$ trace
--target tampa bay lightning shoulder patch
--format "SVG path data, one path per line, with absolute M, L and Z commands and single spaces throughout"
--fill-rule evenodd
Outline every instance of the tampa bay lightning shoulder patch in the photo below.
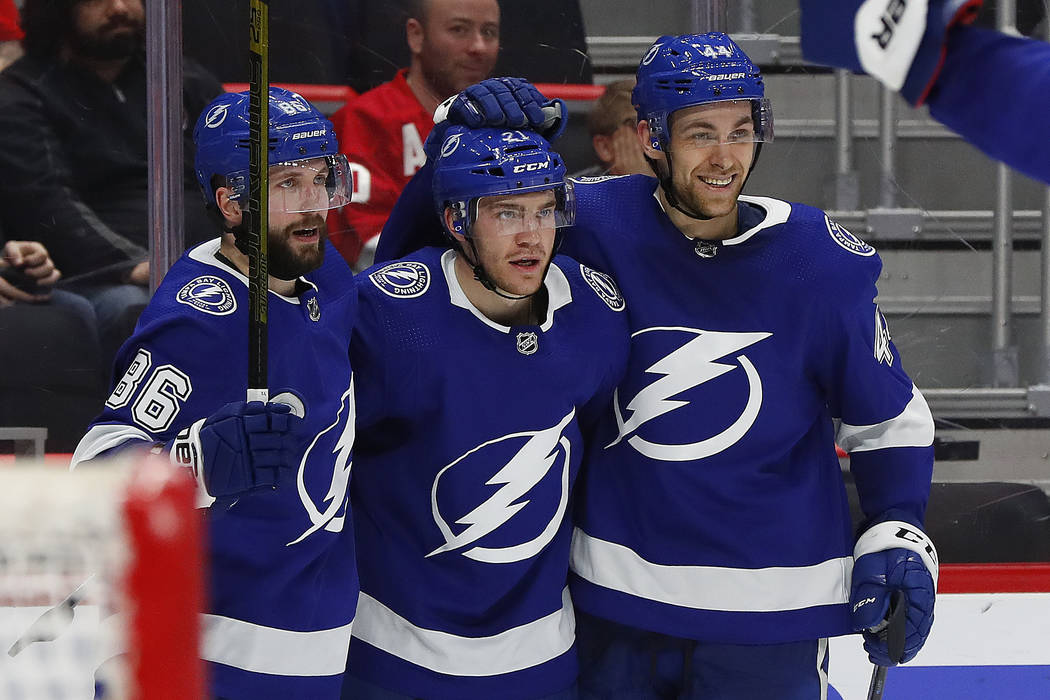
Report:
M 400 261 L 389 264 L 370 274 L 369 278 L 376 287 L 389 296 L 396 298 L 412 298 L 420 296 L 426 292 L 430 285 L 431 275 L 428 267 L 423 263 L 412 261 Z
M 179 303 L 187 305 L 209 314 L 221 316 L 233 313 L 237 307 L 236 299 L 228 283 L 220 277 L 209 275 L 202 275 L 190 281 L 181 288 L 176 295 L 176 299 Z
M 580 264 L 580 269 L 582 277 L 603 301 L 614 311 L 622 311 L 625 307 L 625 300 L 613 279 L 608 275 Z
M 868 257 L 876 253 L 874 248 L 868 244 L 839 224 L 830 220 L 825 214 L 825 222 L 828 231 L 835 243 L 844 249 L 858 256 Z

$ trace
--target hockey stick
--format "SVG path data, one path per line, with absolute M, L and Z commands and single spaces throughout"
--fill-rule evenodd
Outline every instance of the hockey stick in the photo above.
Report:
M 889 659 L 895 664 L 899 663 L 904 653 L 906 635 L 905 623 L 907 603 L 904 593 L 897 589 L 891 595 L 890 604 L 884 624 L 878 633 L 887 643 Z M 872 675 L 867 696 L 868 700 L 882 700 L 885 684 L 887 667 L 875 665 Z
M 248 219 L 249 291 L 249 362 L 247 400 L 267 402 L 268 398 L 267 376 L 268 286 L 267 246 L 268 218 L 269 83 L 268 72 L 268 0 L 250 0 L 249 27 L 249 140 L 250 187 Z

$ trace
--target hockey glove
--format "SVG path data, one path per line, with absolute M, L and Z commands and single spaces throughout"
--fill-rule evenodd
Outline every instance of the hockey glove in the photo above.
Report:
M 474 128 L 485 126 L 532 129 L 552 143 L 561 135 L 567 124 L 567 108 L 561 99 L 548 100 L 530 83 L 524 79 L 503 77 L 487 79 L 470 86 L 463 91 L 441 103 L 435 111 L 434 118 L 435 125 L 424 144 L 424 151 L 432 161 L 438 156 L 447 128 L 454 123 Z
M 801 44 L 804 58 L 809 61 L 867 73 L 903 96 L 913 107 L 923 104 L 941 69 L 949 30 L 956 25 L 972 23 L 984 0 L 800 0 L 801 15 Z
M 208 417 L 198 420 L 183 430 L 165 446 L 172 463 L 191 468 L 200 488 L 209 498 L 203 501 L 239 496 L 256 489 L 276 486 L 280 482 L 281 471 L 293 469 L 293 455 L 287 435 L 292 426 L 291 407 L 281 403 L 256 402 L 230 402 Z
M 925 643 L 932 626 L 938 568 L 936 551 L 928 537 L 917 527 L 901 521 L 887 521 L 876 524 L 862 534 L 855 547 L 850 601 L 853 629 L 864 633 L 864 646 L 872 663 L 882 666 L 893 666 L 896 662 L 890 659 L 886 639 L 877 634 L 889 608 L 891 594 L 895 591 L 903 592 L 907 607 L 906 613 L 904 654 L 900 662 L 907 662 L 915 656 Z

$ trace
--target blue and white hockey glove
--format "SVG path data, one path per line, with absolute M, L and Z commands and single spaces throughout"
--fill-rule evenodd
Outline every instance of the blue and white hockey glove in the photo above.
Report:
M 864 646 L 872 663 L 882 666 L 893 666 L 896 662 L 890 659 L 886 640 L 877 633 L 888 611 L 892 592 L 898 590 L 903 592 L 906 600 L 905 645 L 901 664 L 913 658 L 923 646 L 932 627 L 938 567 L 937 553 L 931 541 L 921 529 L 902 521 L 885 521 L 874 525 L 862 534 L 855 547 L 850 602 L 853 629 L 864 633 Z
M 288 434 L 292 427 L 291 407 L 282 403 L 254 402 L 230 402 L 210 416 L 194 422 L 165 445 L 172 463 L 191 468 L 201 493 L 198 505 L 208 505 L 216 499 L 239 496 L 256 489 L 278 486 L 282 470 L 291 470 L 294 466 Z
M 501 77 L 487 79 L 470 86 L 458 94 L 447 99 L 439 105 L 434 114 L 435 126 L 424 144 L 424 151 L 431 160 L 436 159 L 444 139 L 445 132 L 450 125 L 459 124 L 474 128 L 483 126 L 496 127 L 502 126 L 534 130 L 552 143 L 562 134 L 567 124 L 567 107 L 561 99 L 548 100 L 529 82 L 520 78 Z
M 972 23 L 984 0 L 800 0 L 801 15 L 801 43 L 804 59 L 813 62 L 867 73 L 902 95 L 914 107 L 924 102 L 942 67 L 949 30 L 956 25 Z

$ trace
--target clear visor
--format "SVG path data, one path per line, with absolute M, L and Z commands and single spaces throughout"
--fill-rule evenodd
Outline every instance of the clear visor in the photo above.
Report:
M 350 204 L 353 186 L 348 162 L 344 154 L 332 155 L 271 165 L 269 169 L 269 211 L 274 212 L 297 213 L 325 211 Z M 244 210 L 248 210 L 248 173 L 240 172 L 228 177 L 228 186 L 234 191 L 230 198 L 239 202 Z
M 673 147 L 700 148 L 713 146 L 768 142 L 773 140 L 772 110 L 768 99 L 748 99 L 717 102 L 684 109 L 671 115 L 671 140 Z
M 550 230 L 573 225 L 575 218 L 574 196 L 571 182 L 566 182 L 564 186 L 524 193 L 515 193 L 482 197 L 472 201 L 472 216 L 469 236 L 484 232 L 489 235 L 510 236 L 532 231 Z

